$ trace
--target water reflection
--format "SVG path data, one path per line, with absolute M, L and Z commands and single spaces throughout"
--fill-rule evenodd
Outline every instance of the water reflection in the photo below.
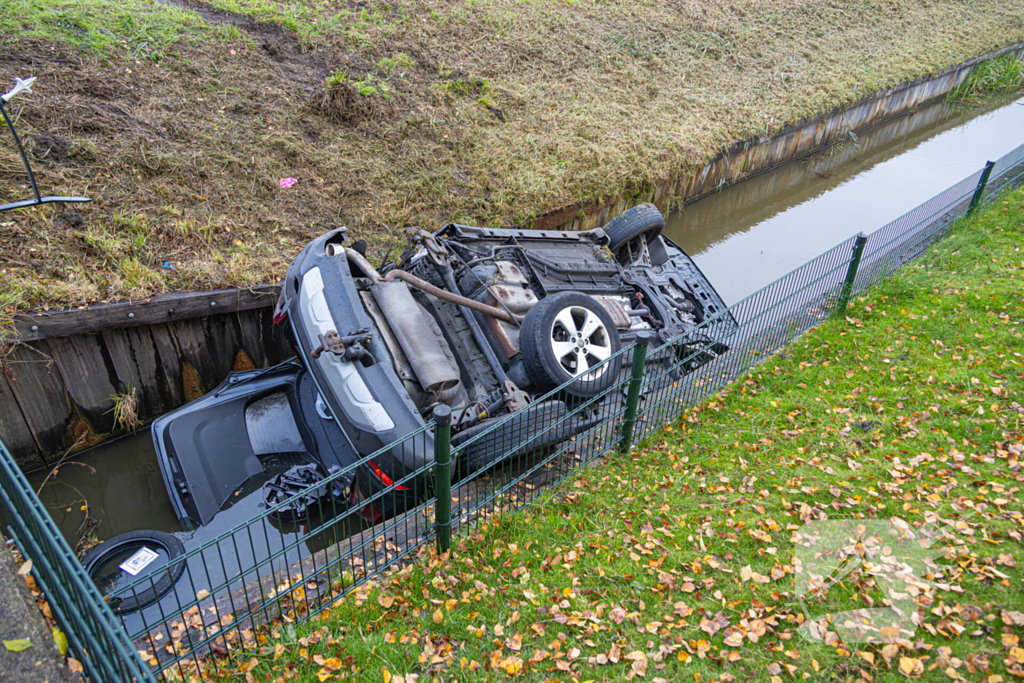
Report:
M 997 158 L 1024 142 L 1024 101 L 1003 97 L 976 108 L 942 102 L 872 128 L 827 150 L 784 166 L 697 201 L 668 216 L 666 234 L 686 249 L 730 305 L 854 234 L 873 231 L 979 169 L 986 160 Z

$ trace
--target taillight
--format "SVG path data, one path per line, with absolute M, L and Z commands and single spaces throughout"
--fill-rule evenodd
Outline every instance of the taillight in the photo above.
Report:
M 387 474 L 383 472 L 377 464 L 371 460 L 369 464 L 372 471 L 385 486 L 393 486 L 394 482 Z M 407 490 L 407 487 L 400 485 L 395 486 L 395 490 Z
M 287 317 L 287 312 L 284 307 L 284 292 L 283 289 L 276 303 L 273 316 L 273 325 L 280 325 Z

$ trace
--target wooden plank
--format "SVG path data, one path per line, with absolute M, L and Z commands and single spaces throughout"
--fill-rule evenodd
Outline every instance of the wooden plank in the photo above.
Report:
M 143 403 L 141 417 L 146 420 L 151 419 L 167 411 L 171 407 L 166 405 L 165 396 L 161 389 L 161 383 L 157 353 L 151 332 L 151 327 L 131 327 L 125 330 L 135 364 L 140 378 Z
M 4 372 L 0 371 L 0 439 L 14 457 L 18 465 L 25 470 L 33 469 L 45 465 L 43 454 L 35 440 L 11 388 Z
M 155 369 L 155 352 L 146 327 L 108 330 L 99 333 L 117 376 L 118 391 L 124 393 L 134 388 L 139 407 L 139 418 L 145 420 L 160 414 L 162 405 Z M 144 363 L 139 363 L 140 356 Z
M 209 291 L 165 294 L 141 301 L 108 303 L 56 311 L 39 312 L 15 317 L 15 329 L 19 339 L 25 341 L 92 333 L 107 329 L 170 322 L 220 313 L 228 313 L 265 307 L 273 307 L 281 287 L 275 284 L 258 286 L 251 289 L 225 289 Z
M 169 410 L 185 403 L 185 396 L 182 378 L 182 368 L 176 338 L 169 324 L 158 324 L 150 327 L 149 330 L 156 355 L 155 362 L 160 391 L 165 409 Z
M 234 368 L 237 354 L 242 347 L 237 324 L 237 318 L 233 315 L 219 315 L 201 319 L 206 337 L 205 345 L 208 353 L 214 361 L 215 374 L 211 376 L 210 380 L 214 386 L 224 380 Z
M 263 309 L 254 309 L 254 310 L 239 312 L 235 314 L 241 346 L 256 367 L 268 367 L 267 355 L 263 337 L 262 321 L 260 314 Z
M 51 358 L 47 342 L 36 342 L 29 344 L 20 344 L 10 353 L 5 362 L 9 371 L 7 377 L 12 394 L 20 409 L 41 453 L 47 456 L 60 452 L 72 444 L 67 443 L 68 426 L 71 421 L 73 414 L 63 387 L 63 380 Z
M 137 396 L 141 393 L 142 381 L 133 357 L 131 346 L 123 330 L 107 330 L 102 332 L 98 336 L 106 350 L 116 374 L 116 379 L 113 383 L 117 392 L 122 393 L 128 391 L 132 388 L 136 389 Z
M 193 400 L 199 395 L 207 393 L 220 381 L 215 378 L 220 374 L 219 365 L 215 356 L 215 350 L 209 346 L 202 320 L 180 320 L 171 325 L 178 344 L 183 373 L 187 371 L 186 364 L 195 371 L 196 377 L 184 377 L 186 400 Z
M 107 433 L 113 430 L 114 418 L 112 410 L 114 406 L 113 396 L 118 392 L 107 364 L 99 335 L 76 335 L 68 337 L 48 339 L 48 347 L 68 393 L 78 410 L 97 434 Z

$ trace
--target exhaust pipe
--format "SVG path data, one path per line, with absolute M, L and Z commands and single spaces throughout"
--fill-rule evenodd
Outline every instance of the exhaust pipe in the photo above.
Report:
M 336 255 L 342 250 L 350 262 L 357 266 L 359 270 L 375 284 L 400 280 L 420 290 L 451 303 L 471 309 L 515 325 L 521 325 L 524 316 L 516 315 L 502 308 L 492 306 L 437 287 L 403 270 L 397 269 L 389 271 L 387 275 L 382 278 L 377 271 L 366 258 L 354 250 L 335 244 L 328 245 L 329 255 Z
M 373 285 L 370 290 L 422 387 L 427 392 L 436 396 L 459 385 L 460 377 L 458 370 L 450 361 L 433 333 L 422 307 L 414 300 L 408 287 L 403 282 L 390 282 L 385 280 Z

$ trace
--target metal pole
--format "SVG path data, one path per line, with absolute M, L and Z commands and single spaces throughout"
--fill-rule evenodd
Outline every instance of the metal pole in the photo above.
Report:
M 7 112 L 2 98 L 0 98 L 0 111 L 13 137 L 16 146 L 19 152 L 29 177 L 33 192 L 37 203 L 41 201 L 41 196 L 31 167 L 21 141 Z
M 867 242 L 867 236 L 863 233 L 859 233 L 856 237 L 843 287 L 837 305 L 837 310 L 841 311 L 845 311 L 848 305 L 856 279 L 859 267 L 863 254 L 864 248 Z
M 451 418 L 452 412 L 450 406 L 440 405 L 434 408 L 433 415 L 435 421 L 434 458 L 435 520 L 436 538 L 438 553 L 444 553 L 450 549 L 451 537 Z
M 987 161 L 984 168 L 973 196 L 967 214 L 973 213 L 983 198 L 985 190 L 993 169 L 995 162 Z
M 619 450 L 623 454 L 628 453 L 632 444 L 632 438 L 638 410 L 639 397 L 645 368 L 646 353 L 652 336 L 651 332 L 647 330 L 641 330 L 637 335 L 633 356 L 631 378 L 628 388 L 626 406 Z

